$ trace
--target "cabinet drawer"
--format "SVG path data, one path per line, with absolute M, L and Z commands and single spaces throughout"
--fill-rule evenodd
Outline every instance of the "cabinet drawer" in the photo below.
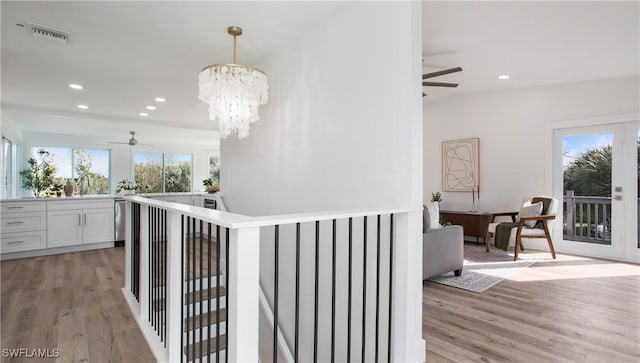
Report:
M 79 210 L 83 209 L 104 208 L 114 208 L 114 199 L 91 199 L 93 200 L 77 201 L 76 200 L 70 201 L 50 201 L 48 205 L 48 211 L 65 210 Z
M 27 212 L 46 212 L 46 201 L 31 201 L 29 202 L 5 202 L 1 203 L 1 208 L 2 214 L 20 213 Z
M 1 238 L 1 242 L 0 253 L 7 253 L 31 250 L 42 249 L 46 247 L 46 235 L 45 231 L 37 231 L 35 232 L 2 233 Z
M 2 233 L 9 232 L 29 231 L 46 230 L 46 212 L 41 212 L 39 213 L 6 213 L 2 214 L 1 225 L 1 229 Z

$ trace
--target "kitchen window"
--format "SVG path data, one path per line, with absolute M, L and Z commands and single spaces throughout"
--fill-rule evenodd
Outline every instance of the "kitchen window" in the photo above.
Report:
M 192 154 L 165 153 L 157 152 L 135 152 L 135 183 L 139 185 L 138 192 L 158 193 L 165 192 L 190 192 L 192 188 Z
M 87 194 L 110 194 L 110 150 L 70 148 L 62 147 L 49 147 L 37 146 L 31 148 L 31 157 L 37 158 L 38 152 L 43 149 L 48 152 L 53 164 L 56 168 L 55 178 L 57 183 L 64 184 L 68 179 L 79 185 L 83 176 L 82 183 L 87 189 Z

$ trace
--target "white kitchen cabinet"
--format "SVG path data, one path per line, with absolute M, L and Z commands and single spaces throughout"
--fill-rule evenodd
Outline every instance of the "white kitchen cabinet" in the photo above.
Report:
M 49 202 L 47 217 L 47 221 L 48 247 L 58 247 L 107 242 L 114 242 L 114 212 L 113 199 L 105 200 L 76 201 L 70 202 L 63 201 L 57 202 Z
M 48 240 L 47 247 L 56 247 L 78 245 L 83 243 L 83 239 L 82 210 L 59 210 L 48 212 L 48 229 L 47 227 Z
M 46 248 L 46 203 L 42 201 L 32 200 L 26 201 L 10 201 L 1 203 L 0 224 L 1 231 L 0 246 L 0 253 L 8 253 L 42 249 Z

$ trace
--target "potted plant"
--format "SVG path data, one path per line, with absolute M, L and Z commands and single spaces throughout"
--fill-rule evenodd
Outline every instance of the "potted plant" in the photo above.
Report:
M 208 193 L 213 193 L 211 194 L 218 192 L 220 189 L 219 185 L 213 182 L 215 181 L 211 178 L 207 178 L 202 181 L 203 184 L 206 188 Z
M 45 150 L 38 150 L 39 157 L 38 160 L 35 158 L 29 158 L 27 162 L 31 168 L 20 171 L 20 176 L 22 181 L 22 185 L 24 188 L 32 190 L 34 197 L 39 197 L 44 195 L 51 187 L 54 183 L 54 178 L 56 171 L 56 167 L 52 163 L 49 152 Z
M 51 190 L 56 193 L 57 198 L 58 197 L 61 197 L 64 186 L 65 185 L 60 182 L 56 182 L 51 186 Z
M 130 195 L 135 194 L 136 190 L 136 184 L 131 181 L 127 179 L 124 179 L 119 181 L 116 187 L 115 192 L 117 194 Z

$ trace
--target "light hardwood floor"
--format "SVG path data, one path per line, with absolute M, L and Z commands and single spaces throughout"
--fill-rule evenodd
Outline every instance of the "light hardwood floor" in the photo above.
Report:
M 557 260 L 551 260 L 548 253 L 537 253 L 526 251 L 523 256 L 541 261 L 482 293 L 475 293 L 430 282 L 423 283 L 423 335 L 427 342 L 427 362 L 617 362 L 640 362 L 640 266 L 596 259 L 559 255 Z M 495 260 L 495 254 L 483 252 L 483 246 L 466 245 L 465 258 L 476 261 Z
M 428 282 L 424 282 L 424 300 L 423 334 L 427 342 L 427 362 L 631 362 L 640 362 L 640 266 L 615 262 L 560 255 L 557 261 L 549 260 L 548 255 L 540 254 L 541 261 L 486 291 L 479 294 Z M 124 248 L 100 250 L 1 262 L 1 334 L 1 348 L 60 348 L 59 362 L 153 362 L 153 358 L 122 296 L 124 260 Z M 494 254 L 486 254 L 481 246 L 466 246 L 469 259 L 497 259 Z M 2 356 L 2 361 L 13 362 L 48 361 L 29 359 L 9 359 Z M 530 259 L 538 256 L 525 253 Z
M 1 262 L 1 348 L 51 349 L 59 348 L 60 355 L 58 359 L 41 359 L 27 358 L 13 359 L 2 356 L 2 362 L 147 362 L 155 360 L 136 324 L 124 299 L 121 291 L 124 277 L 124 248 L 107 249 Z

